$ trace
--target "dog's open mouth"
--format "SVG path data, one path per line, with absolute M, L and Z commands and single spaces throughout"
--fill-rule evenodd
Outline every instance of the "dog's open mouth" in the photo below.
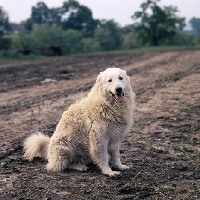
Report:
M 124 100 L 124 93 L 122 92 L 123 93 L 118 93 L 114 94 L 111 92 L 110 92 L 115 100 L 119 103 L 122 103 Z

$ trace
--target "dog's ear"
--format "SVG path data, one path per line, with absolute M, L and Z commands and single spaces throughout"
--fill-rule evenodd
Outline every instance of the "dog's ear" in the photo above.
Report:
M 102 85 L 102 72 L 99 72 L 101 73 L 97 76 L 96 83 L 97 89 L 100 89 Z
M 102 79 L 102 72 L 99 72 L 101 73 L 97 76 L 96 83 L 99 83 Z
M 130 78 L 127 74 L 126 77 L 128 81 L 129 82 L 130 82 Z
M 122 72 L 124 75 L 127 81 L 130 82 L 130 78 L 127 74 L 125 70 L 122 70 Z

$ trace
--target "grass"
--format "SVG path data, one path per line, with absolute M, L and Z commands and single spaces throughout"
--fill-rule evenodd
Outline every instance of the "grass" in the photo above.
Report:
M 18 53 L 13 55 L 6 54 L 8 55 L 6 56 L 4 56 L 4 52 L 1 52 L 0 50 L 0 64 L 11 63 L 9 62 L 18 61 L 28 61 L 37 60 L 48 59 L 48 57 L 43 56 L 36 54 L 31 54 L 26 56 Z
M 135 123 L 133 128 L 135 132 L 140 132 L 144 127 L 144 122 L 140 119 L 139 121 L 135 122 Z
M 146 149 L 146 145 L 147 146 L 145 143 L 141 142 L 136 142 L 135 146 L 142 149 Z
M 191 113 L 191 109 L 187 108 L 184 108 L 180 109 L 180 112 Z
M 69 56 L 73 55 L 75 56 L 90 55 L 94 55 L 109 54 L 126 53 L 144 52 L 157 52 L 166 51 L 181 50 L 188 49 L 188 47 L 172 46 L 158 46 L 156 47 L 143 47 L 130 50 L 120 50 L 106 51 L 81 53 L 72 54 L 64 55 L 62 56 Z M 37 55 L 39 54 L 33 54 L 26 56 L 23 55 L 18 53 L 17 54 L 9 55 L 9 54 L 9 52 L 1 51 L 0 52 L 0 64 L 4 63 L 10 60 L 14 61 L 15 60 L 35 60 L 48 59 L 52 58 L 52 57 Z M 5 52 L 8 56 L 6 57 L 4 56 Z M 194 49 L 196 48 L 191 48 Z
M 182 142 L 175 142 L 174 145 L 174 150 L 181 152 L 185 152 L 183 147 Z

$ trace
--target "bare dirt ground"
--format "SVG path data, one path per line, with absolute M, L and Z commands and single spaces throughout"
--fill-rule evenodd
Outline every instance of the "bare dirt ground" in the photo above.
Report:
M 120 53 L 52 58 L 41 61 L 23 61 L 10 62 L 0 65 L 0 199 L 8 200 L 13 199 L 43 199 L 47 200 L 58 199 L 159 199 L 174 199 L 178 200 L 200 199 L 200 51 L 186 50 L 181 51 L 142 53 Z M 108 67 L 119 67 L 126 70 L 131 79 L 132 86 L 137 98 L 133 128 L 122 143 L 121 152 L 122 162 L 132 168 L 115 177 L 109 177 L 101 174 L 97 166 L 91 164 L 88 171 L 83 173 L 68 170 L 64 173 L 53 173 L 45 170 L 46 161 L 38 158 L 31 162 L 23 159 L 23 151 L 22 144 L 24 139 L 34 132 L 41 131 L 51 136 L 63 112 L 76 100 L 85 96 L 94 83 L 97 75 Z M 51 82 L 42 83 L 49 78 Z

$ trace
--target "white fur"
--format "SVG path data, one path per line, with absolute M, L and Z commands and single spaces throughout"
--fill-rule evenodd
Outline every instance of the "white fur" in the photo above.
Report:
M 51 138 L 48 138 L 40 133 L 29 137 L 24 143 L 25 157 L 30 160 L 37 156 L 45 158 L 48 160 L 47 169 L 52 171 L 59 172 L 64 170 L 67 168 L 82 171 L 87 170 L 86 163 L 93 162 L 99 166 L 103 173 L 111 176 L 119 174 L 118 170 L 113 172 L 108 163 L 109 161 L 109 154 L 114 167 L 120 170 L 124 170 L 128 168 L 127 166 L 121 164 L 119 152 L 120 143 L 125 135 L 130 129 L 132 125 L 134 102 L 134 94 L 131 87 L 129 77 L 127 76 L 125 71 L 118 68 L 108 68 L 98 76 L 96 82 L 87 97 L 71 105 L 68 110 L 64 112 L 61 119 L 56 128 L 55 132 Z M 116 101 L 111 93 L 115 94 L 115 87 L 121 87 L 124 94 L 124 101 L 120 103 Z

